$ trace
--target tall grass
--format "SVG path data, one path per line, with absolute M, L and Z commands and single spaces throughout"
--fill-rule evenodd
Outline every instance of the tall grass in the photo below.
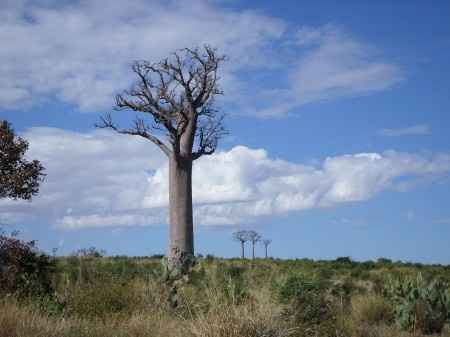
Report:
M 388 275 L 412 275 L 417 272 L 414 266 L 396 266 L 392 262 L 387 270 L 386 262 L 363 265 L 344 260 L 336 263 L 323 261 L 300 260 L 294 261 L 258 260 L 253 262 L 236 260 L 207 259 L 200 261 L 188 282 L 178 289 L 179 304 L 176 310 L 167 306 L 167 289 L 161 281 L 160 264 L 154 259 L 110 258 L 89 258 L 83 259 L 63 258 L 58 261 L 58 271 L 53 280 L 56 293 L 53 300 L 44 300 L 38 297 L 25 299 L 9 295 L 0 299 L 0 337 L 148 337 L 152 336 L 183 337 L 392 337 L 420 336 L 419 332 L 402 331 L 394 322 L 392 303 L 382 293 L 383 284 Z M 445 267 L 422 267 L 421 271 L 425 273 L 430 270 L 429 276 L 445 279 L 450 275 Z M 440 336 L 450 336 L 447 324 Z

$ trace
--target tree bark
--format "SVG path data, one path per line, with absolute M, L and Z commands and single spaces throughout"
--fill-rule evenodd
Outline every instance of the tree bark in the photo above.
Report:
M 245 251 L 244 244 L 245 244 L 242 240 L 241 242 L 241 259 L 244 259 L 245 257 Z
M 171 155 L 169 159 L 169 223 L 170 230 L 169 241 L 169 250 L 168 255 L 170 260 L 178 259 L 182 256 L 193 256 L 194 252 L 193 223 L 192 198 L 192 160 L 186 160 L 174 157 L 176 155 Z
M 254 261 L 255 257 L 255 244 L 256 243 L 252 242 L 252 258 Z
M 265 257 L 267 260 L 268 256 L 268 247 L 266 244 L 265 249 Z

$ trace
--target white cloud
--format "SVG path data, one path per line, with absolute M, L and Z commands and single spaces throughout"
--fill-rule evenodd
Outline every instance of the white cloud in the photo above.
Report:
M 335 206 L 342 203 L 368 200 L 379 193 L 389 189 L 405 191 L 405 182 L 448 174 L 450 170 L 450 154 L 415 154 L 392 151 L 352 154 L 330 157 L 313 166 L 294 163 L 278 159 L 272 159 L 265 150 L 238 146 L 226 151 L 219 152 L 213 156 L 205 157 L 194 163 L 193 185 L 196 225 L 224 225 L 248 223 L 268 215 L 281 215 L 296 211 Z M 40 193 L 31 203 L 8 200 L 0 200 L 0 214 L 8 214 L 10 219 L 25 221 L 31 217 L 38 218 L 63 228 L 73 229 L 86 227 L 127 226 L 161 224 L 167 222 L 168 188 L 166 159 L 153 144 L 140 138 L 118 135 L 100 129 L 89 133 L 79 133 L 50 128 L 31 128 L 24 135 L 30 142 L 30 157 L 40 159 L 47 169 L 47 180 L 42 186 Z
M 318 27 L 301 27 L 297 33 L 295 43 L 299 48 L 299 57 L 289 68 L 289 82 L 284 90 L 272 90 L 267 92 L 271 99 L 269 104 L 257 113 L 270 117 L 283 115 L 304 104 L 341 97 L 348 97 L 372 93 L 390 88 L 402 80 L 403 76 L 398 66 L 383 60 L 373 47 L 356 39 L 339 28 L 332 25 Z
M 234 12 L 220 8 L 207 1 L 186 1 L 132 0 L 126 3 L 103 0 L 89 0 L 69 4 L 61 2 L 8 1 L 0 3 L 0 40 L 4 42 L 0 54 L 0 106 L 8 108 L 23 108 L 40 101 L 55 97 L 63 101 L 75 104 L 82 110 L 100 110 L 112 106 L 114 93 L 129 86 L 133 79 L 129 66 L 134 59 L 146 59 L 158 61 L 176 49 L 201 45 L 207 43 L 217 47 L 231 58 L 232 62 L 224 77 L 224 86 L 234 78 L 233 72 L 244 66 L 256 64 L 263 61 L 261 48 L 272 39 L 280 36 L 285 28 L 281 21 L 249 11 Z
M 88 227 L 95 227 L 138 226 L 146 226 L 156 224 L 160 224 L 163 220 L 156 216 L 148 216 L 132 214 L 119 215 L 117 214 L 106 215 L 92 214 L 93 215 L 79 216 L 64 216 L 61 221 L 59 225 L 64 228 L 69 229 L 76 229 Z
M 221 81 L 230 110 L 266 117 L 281 116 L 303 104 L 338 97 L 364 94 L 387 89 L 403 78 L 397 66 L 381 59 L 368 44 L 359 41 L 332 25 L 317 27 L 300 27 L 294 35 L 288 29 L 289 25 L 281 20 L 249 10 L 236 11 L 222 7 L 220 3 L 203 0 L 191 1 L 133 0 L 123 3 L 104 0 L 79 1 L 70 4 L 51 0 L 37 2 L 24 0 L 0 2 L 0 39 L 4 42 L 0 54 L 0 107 L 11 109 L 23 109 L 55 99 L 73 104 L 85 111 L 109 109 L 112 105 L 114 95 L 131 84 L 134 79 L 129 67 L 132 61 L 138 59 L 160 60 L 176 49 L 201 45 L 207 43 L 217 47 L 230 58 L 221 75 Z M 268 80 L 261 81 L 261 76 L 267 76 Z
M 404 128 L 392 129 L 387 128 L 379 130 L 378 133 L 380 136 L 395 137 L 401 136 L 416 135 L 428 135 L 431 133 L 431 129 L 429 125 L 425 124 L 417 124 L 419 125 L 415 125 L 408 127 Z
M 306 102 L 317 99 L 326 99 L 336 96 L 351 95 L 381 90 L 391 86 L 402 78 L 397 67 L 391 64 L 378 60 L 380 58 L 372 47 L 346 34 L 339 29 L 332 26 L 325 26 L 318 29 L 321 35 L 316 48 L 312 48 L 300 62 L 297 71 L 294 76 L 295 83 L 302 102 Z

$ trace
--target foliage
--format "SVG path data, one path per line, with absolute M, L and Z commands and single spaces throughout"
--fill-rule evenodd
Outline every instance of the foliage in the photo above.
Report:
M 448 284 L 436 279 L 427 282 L 420 272 L 416 277 L 406 277 L 402 279 L 391 279 L 385 288 L 386 296 L 393 302 L 396 321 L 402 328 L 415 331 L 418 330 L 424 333 L 440 333 L 442 330 L 446 321 L 450 318 L 450 296 Z
M 88 248 L 83 248 L 79 249 L 72 254 L 73 255 L 75 256 L 88 257 L 98 258 L 102 257 L 106 255 L 106 251 L 102 249 L 99 249 L 95 247 L 92 247 Z
M 291 275 L 280 285 L 278 292 L 278 297 L 280 302 L 285 304 L 297 298 L 301 298 L 304 294 L 309 293 L 318 292 L 322 289 L 323 285 L 316 279 L 309 278 L 301 274 Z
M 82 287 L 75 287 L 71 293 L 68 303 L 67 309 L 69 313 L 78 316 L 88 318 L 101 318 L 113 313 L 128 313 L 132 310 L 135 303 L 132 289 L 125 283 L 115 282 L 106 282 L 86 285 Z
M 315 336 L 330 336 L 334 329 L 335 321 L 335 314 L 332 301 L 326 295 L 325 289 L 325 284 L 319 280 L 313 278 L 309 278 L 301 274 L 296 275 L 290 275 L 283 284 L 279 287 L 279 299 L 281 303 L 289 304 L 283 310 L 284 318 L 306 328 L 308 335 Z
M 232 303 L 237 305 L 243 303 L 245 299 L 249 296 L 247 289 L 247 285 L 244 276 L 246 269 L 245 267 L 236 266 L 223 264 L 218 264 L 215 275 L 216 283 L 220 285 L 223 293 L 226 299 Z
M 55 269 L 55 263 L 49 256 L 38 251 L 34 241 L 25 242 L 13 236 L 0 235 L 0 292 L 7 293 L 14 293 L 22 297 L 31 295 L 38 296 L 45 296 L 52 293 L 52 275 Z
M 28 142 L 22 138 L 15 135 L 14 131 L 8 121 L 0 121 L 0 198 L 10 198 L 15 199 L 19 198 L 27 200 L 38 193 L 39 183 L 43 181 L 44 176 L 43 172 L 44 168 L 38 160 L 28 161 L 24 158 L 25 154 L 28 149 Z

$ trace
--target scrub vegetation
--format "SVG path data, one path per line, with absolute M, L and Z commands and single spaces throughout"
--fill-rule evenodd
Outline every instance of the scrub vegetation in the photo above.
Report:
M 344 336 L 354 337 L 373 336 L 450 336 L 449 322 L 450 304 L 449 288 L 450 266 L 413 264 L 381 259 L 377 261 L 356 262 L 345 256 L 332 261 L 260 259 L 224 259 L 211 256 L 198 258 L 190 276 L 177 290 L 178 305 L 174 308 L 166 303 L 170 289 L 163 281 L 164 271 L 161 256 L 145 257 L 105 257 L 103 252 L 92 248 L 67 257 L 49 257 L 39 252 L 32 243 L 25 243 L 16 238 L 2 235 L 1 258 L 0 337 L 23 337 L 108 336 L 121 337 L 168 336 L 223 337 Z

